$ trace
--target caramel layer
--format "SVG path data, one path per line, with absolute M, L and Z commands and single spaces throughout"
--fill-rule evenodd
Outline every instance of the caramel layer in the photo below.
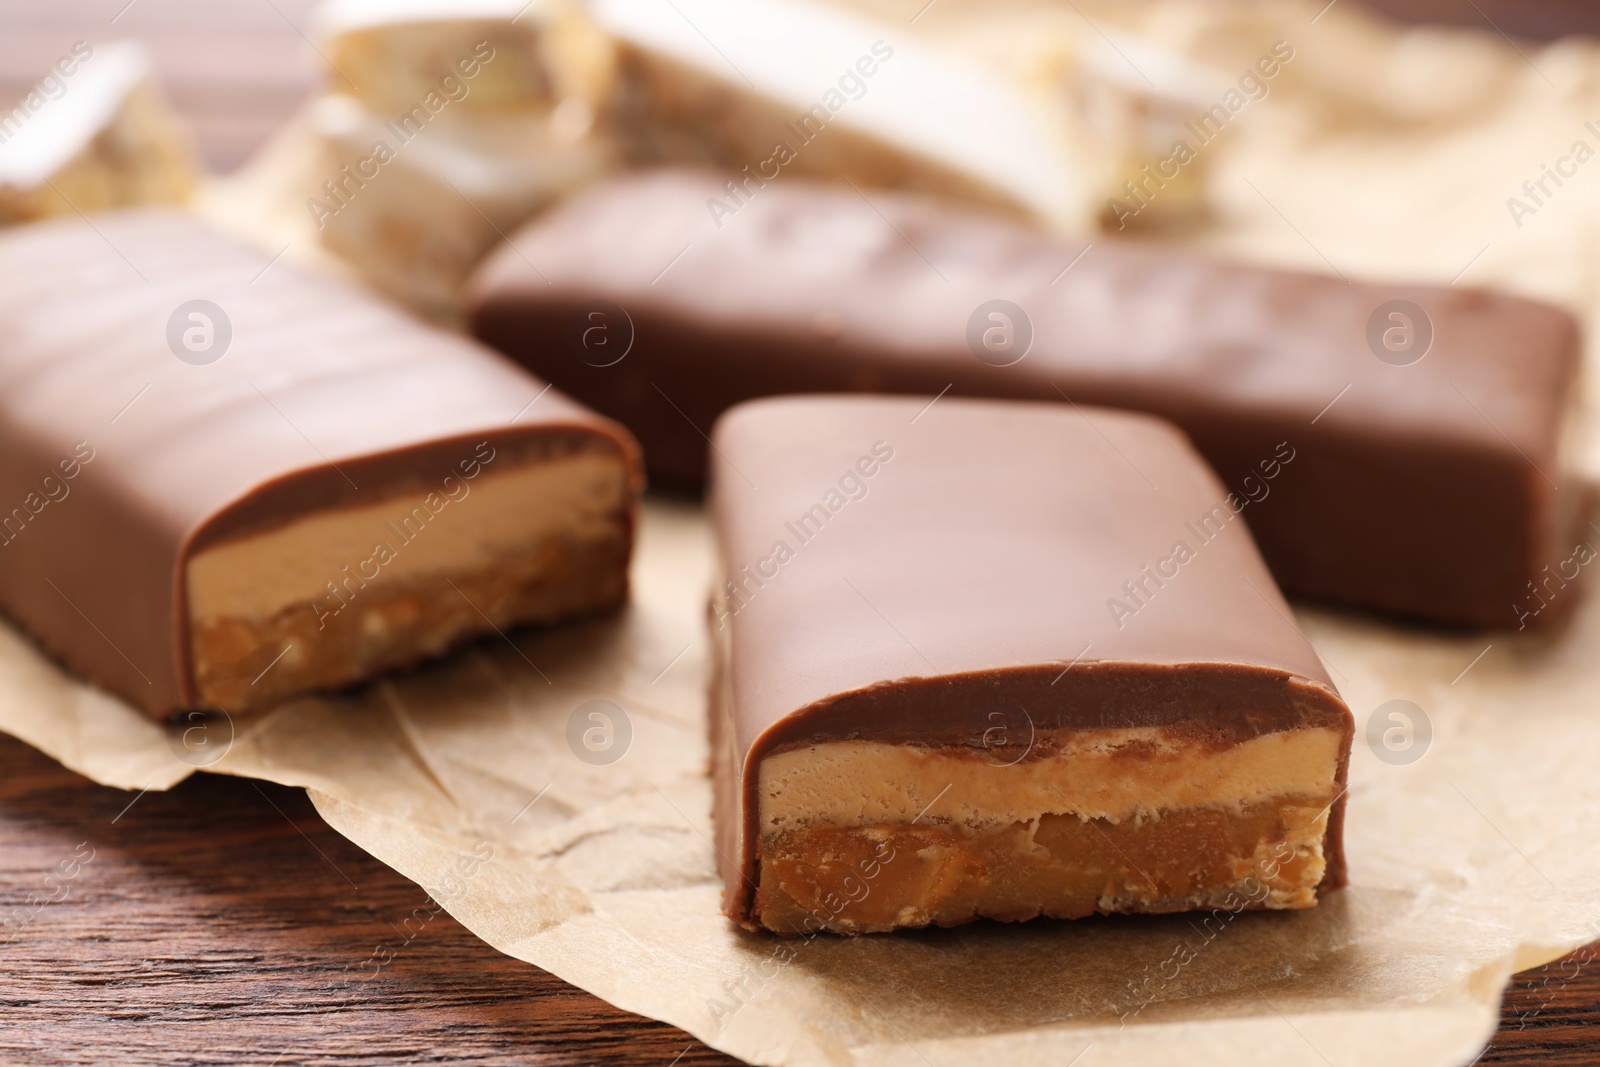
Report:
M 1110 912 L 1170 912 L 1204 907 L 1295 908 L 1312 906 L 1327 866 L 1323 846 L 1342 750 L 1342 734 L 1318 726 L 1263 734 L 1235 744 L 1160 727 L 1020 732 L 983 735 L 992 745 L 931 746 L 854 740 L 817 743 L 772 753 L 761 763 L 756 921 L 783 934 L 823 930 L 850 934 L 965 922 L 980 917 L 1019 921 L 1041 915 L 1066 919 Z
M 266 619 L 222 618 L 195 625 L 192 635 L 196 686 L 205 705 L 235 712 L 265 706 L 297 694 L 347 685 L 379 671 L 437 655 L 467 638 L 522 624 L 552 621 L 614 606 L 625 598 L 628 536 L 620 524 L 603 536 L 580 542 L 555 535 L 476 570 L 440 574 L 426 579 L 369 586 L 339 614 L 319 626 L 317 605 L 302 601 Z
M 1155 818 L 1119 822 L 1054 813 L 1035 820 L 976 830 L 933 822 L 780 832 L 762 839 L 754 913 L 761 925 L 782 934 L 883 932 L 908 927 L 956 925 L 982 917 L 1015 922 L 1039 916 L 1074 918 L 1103 913 L 1306 908 L 1314 905 L 1324 869 L 1322 847 L 1328 808 L 1326 798 L 1299 796 L 1234 809 L 1207 807 L 1166 812 Z
M 619 458 L 595 453 L 583 453 L 450 483 L 456 497 L 420 492 L 371 505 L 317 513 L 271 530 L 222 543 L 195 554 L 188 567 L 192 669 L 202 703 L 231 711 L 268 705 L 300 693 L 350 684 L 381 670 L 433 656 L 470 637 L 525 623 L 545 622 L 614 606 L 624 598 L 630 537 L 627 515 L 627 474 Z

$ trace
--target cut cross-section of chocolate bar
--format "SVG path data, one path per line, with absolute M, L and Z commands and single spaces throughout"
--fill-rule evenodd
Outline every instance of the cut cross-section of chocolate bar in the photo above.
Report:
M 744 926 L 797 935 L 1107 913 L 1306 908 L 1346 880 L 1341 835 L 1352 718 L 1264 567 L 1243 521 L 1228 515 L 1230 496 L 1174 426 L 1149 416 L 1021 402 L 800 397 L 749 402 L 727 413 L 714 433 L 712 510 L 722 575 L 710 611 L 717 650 L 711 719 L 717 838 L 729 915 Z
M 639 478 L 637 447 L 626 433 L 472 342 L 422 325 L 352 287 L 310 277 L 176 213 L 137 212 L 28 227 L 0 239 L 0 608 L 72 668 L 157 716 L 188 708 L 243 710 L 363 680 L 377 671 L 429 657 L 478 634 L 610 608 L 624 600 Z

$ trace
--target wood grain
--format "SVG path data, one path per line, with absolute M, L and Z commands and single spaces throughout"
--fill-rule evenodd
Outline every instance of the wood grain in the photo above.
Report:
M 14 739 L 0 739 L 0 1062 L 113 1063 L 132 1065 L 445 1063 L 697 1067 L 738 1063 L 669 1026 L 624 1013 L 536 968 L 496 953 L 442 911 L 432 915 L 425 892 L 323 824 L 299 789 L 201 774 L 171 792 L 139 796 L 93 785 Z M 1571 1065 L 1600 1063 L 1600 948 L 1599 944 L 1520 977 L 1505 1001 L 1500 1032 L 1480 1063 Z
M 651 1065 L 688 1067 L 737 1063 L 669 1026 L 626 1014 L 538 969 L 494 952 L 442 910 L 433 915 L 425 892 L 325 826 L 301 790 L 201 774 L 168 793 L 133 794 L 96 786 L 11 738 L 0 738 L 0 1021 L 0 1062 L 116 1063 L 129 1065 L 206 1063 Z

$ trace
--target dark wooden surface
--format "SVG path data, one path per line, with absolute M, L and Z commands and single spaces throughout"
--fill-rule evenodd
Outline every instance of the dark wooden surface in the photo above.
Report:
M 202 775 L 168 794 L 133 795 L 94 786 L 12 739 L 0 737 L 0 925 L 0 986 L 0 1063 L 388 1064 L 392 1063 L 697 1065 L 734 1063 L 673 1028 L 627 1015 L 537 969 L 495 953 L 443 912 L 429 917 L 425 892 L 331 831 L 298 790 Z M 216 171 L 235 167 L 292 112 L 314 83 L 305 0 L 0 0 L 0 102 L 13 100 L 75 40 L 141 39 L 149 44 L 169 96 L 194 129 L 206 162 Z M 1521 976 L 1504 1001 L 1502 1028 L 1481 1064 L 1600 1064 L 1600 945 Z M 1506 32 L 1554 36 L 1562 26 L 1592 31 L 1600 26 L 1600 5 L 1584 2 L 1526 4 L 1501 0 L 1381 0 L 1392 13 L 1472 24 L 1491 20 Z
M 201 773 L 169 793 L 133 794 L 96 786 L 13 739 L 0 737 L 0 1063 L 147 1064 L 392 1064 L 407 1063 L 589 1065 L 604 1063 L 689 1067 L 738 1063 L 671 1027 L 624 1013 L 538 969 L 495 952 L 441 910 L 434 915 L 425 891 L 360 850 L 322 822 L 301 790 Z
M 443 912 L 433 915 L 424 891 L 348 842 L 320 820 L 302 791 L 202 773 L 169 793 L 136 795 L 93 785 L 15 740 L 0 736 L 0 1063 L 143 1064 L 387 1064 L 404 1063 L 686 1066 L 738 1063 L 673 1028 L 622 1012 L 538 969 L 496 953 Z M 1575 1065 L 1600 1063 L 1600 947 L 1519 976 L 1503 1007 L 1501 1030 L 1480 1063 Z

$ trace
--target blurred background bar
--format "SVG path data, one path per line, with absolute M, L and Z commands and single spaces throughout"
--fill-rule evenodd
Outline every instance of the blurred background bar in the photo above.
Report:
M 287 120 L 314 86 L 314 53 L 307 37 L 313 0 L 5 0 L 0 24 L 0 103 L 18 100 L 70 43 L 81 38 L 96 44 L 131 38 L 142 40 L 152 51 L 161 85 L 178 113 L 190 124 L 207 167 L 215 173 L 231 172 Z M 1399 20 L 1483 27 L 1486 23 L 1509 35 L 1551 40 L 1569 33 L 1600 34 L 1600 5 L 1590 0 L 1358 0 Z
M 150 49 L 164 93 L 194 133 L 208 169 L 221 174 L 236 168 L 288 118 L 314 87 L 314 53 L 304 35 L 316 0 L 109 0 L 5 0 L 0 7 L 0 101 L 9 105 L 19 99 L 74 41 L 82 39 L 96 46 L 127 39 L 139 39 Z
M 1422 23 L 1426 22 L 1481 27 L 1488 23 L 1503 34 L 1538 39 L 1553 39 L 1572 34 L 1600 34 L 1600 5 L 1591 0 L 1361 0 L 1362 6 L 1382 12 L 1397 20 Z

